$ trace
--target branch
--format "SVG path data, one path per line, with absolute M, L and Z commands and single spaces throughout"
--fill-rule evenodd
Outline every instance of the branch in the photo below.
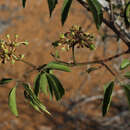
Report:
M 100 60 L 91 61 L 79 63 L 75 62 L 77 63 L 72 62 L 74 63 L 70 63 L 63 61 L 61 61 L 57 59 L 56 62 L 61 63 L 70 67 L 81 66 L 87 65 L 90 64 L 100 64 L 106 67 L 109 72 L 114 76 L 116 75 L 112 72 L 112 70 L 104 63 L 110 61 L 123 55 L 130 53 L 130 50 L 125 51 L 123 52 L 108 58 Z M 25 77 L 30 73 L 36 70 L 36 71 L 40 72 L 39 71 L 44 68 L 46 64 L 45 64 L 38 66 L 38 67 L 26 61 L 22 60 L 20 61 L 32 67 L 32 69 L 25 73 L 24 76 Z M 101 67 L 102 66 L 98 67 L 101 68 Z
M 103 99 L 103 95 L 96 95 L 98 96 L 93 96 L 89 97 L 85 96 L 86 97 L 82 97 L 77 101 L 75 101 L 70 104 L 67 109 L 67 111 L 71 111 L 75 108 L 88 103 L 92 102 L 96 100 L 102 100 Z M 116 91 L 118 92 L 113 92 L 112 97 L 115 96 L 120 95 L 124 93 L 124 92 L 121 88 L 121 90 Z M 66 104 L 66 106 L 67 106 L 67 105 Z
M 130 114 L 130 111 L 128 109 L 127 111 L 123 111 L 123 112 L 117 114 L 116 116 L 108 118 L 102 121 L 102 123 L 105 127 L 105 125 L 109 125 L 116 121 L 117 121 L 123 117 L 124 116 L 126 116 Z
M 81 66 L 82 66 L 90 64 L 101 64 L 101 65 L 106 62 L 110 61 L 123 55 L 130 53 L 130 50 L 126 50 L 128 51 L 123 51 L 123 52 L 115 55 L 107 58 L 106 59 L 91 61 L 79 63 L 78 62 L 74 63 L 70 63 L 58 60 L 57 62 L 60 63 L 64 64 L 70 67 Z
M 38 67 L 36 66 L 31 63 L 21 59 L 17 61 L 20 61 L 26 64 L 34 69 L 36 69 Z
M 126 45 L 129 49 L 130 47 L 130 40 L 128 40 L 124 34 L 125 33 L 120 32 L 120 30 L 119 30 L 115 27 L 114 23 L 111 23 L 111 21 L 109 21 L 104 18 L 103 19 L 103 23 L 108 26 L 111 30 L 117 34 L 117 37 L 118 35 L 121 40 L 122 38 L 122 40 Z M 88 5 L 85 1 L 81 0 L 77 0 L 81 5 L 89 11 L 89 9 Z
M 57 63 L 61 63 L 70 67 L 81 66 L 87 65 L 90 64 L 99 64 L 103 66 L 115 77 L 116 75 L 111 69 L 108 65 L 105 64 L 105 62 L 107 62 L 119 57 L 122 55 L 129 53 L 130 53 L 130 52 L 129 48 L 128 50 L 123 52 L 110 57 L 105 59 L 92 61 L 85 62 L 79 63 L 75 62 L 74 51 L 73 49 L 75 48 L 72 48 L 72 53 L 73 61 L 74 62 L 70 63 L 64 61 L 56 60 Z M 39 70 L 38 68 L 37 70 Z
M 104 63 L 101 64 L 114 76 L 116 76 L 114 72 L 108 67 L 109 66 Z
M 125 43 L 128 48 L 130 48 L 130 42 L 126 37 L 124 34 L 125 33 L 119 32 L 121 31 L 117 29 L 114 25 L 115 24 L 113 24 L 107 20 L 103 18 L 103 23 L 107 25 L 111 30 L 117 34 L 117 37 L 118 35 L 120 39 Z

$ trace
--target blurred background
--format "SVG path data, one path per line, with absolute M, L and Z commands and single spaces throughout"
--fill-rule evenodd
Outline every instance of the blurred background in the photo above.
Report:
M 41 95 L 41 99 L 45 105 L 52 114 L 52 116 L 48 116 L 46 113 L 41 114 L 32 109 L 24 98 L 23 93 L 23 89 L 19 87 L 17 90 L 17 102 L 19 113 L 19 118 L 12 115 L 8 108 L 8 94 L 10 90 L 16 83 L 12 83 L 4 86 L 0 86 L 0 130 L 69 130 L 116 130 L 114 129 L 123 130 L 130 130 L 130 115 L 128 107 L 127 101 L 122 90 L 116 84 L 115 90 L 110 109 L 106 117 L 102 117 L 101 106 L 103 95 L 103 85 L 114 78 L 104 67 L 98 70 L 93 72 L 88 75 L 85 71 L 89 66 L 84 66 L 82 67 L 74 67 L 70 73 L 55 71 L 55 73 L 62 83 L 66 91 L 65 95 L 62 100 L 58 102 L 54 101 L 50 101 L 48 97 Z M 30 45 L 27 47 L 20 47 L 18 52 L 26 54 L 24 60 L 28 61 L 35 65 L 41 65 L 53 60 L 53 59 L 49 53 L 53 50 L 51 44 L 53 42 L 59 38 L 59 34 L 68 30 L 74 24 L 81 25 L 84 31 L 94 34 L 96 39 L 94 44 L 95 44 L 97 49 L 95 51 L 91 51 L 87 49 L 76 49 L 76 59 L 81 62 L 86 61 L 97 59 L 101 59 L 118 53 L 126 49 L 126 46 L 119 40 L 118 42 L 116 35 L 103 24 L 102 25 L 101 30 L 97 31 L 91 14 L 87 12 L 81 5 L 75 1 L 73 3 L 70 11 L 69 16 L 64 26 L 62 28 L 60 21 L 61 5 L 62 2 L 58 4 L 51 18 L 49 18 L 49 14 L 47 2 L 46 0 L 28 0 L 27 4 L 25 9 L 22 8 L 22 1 L 13 0 L 13 1 L 7 0 L 0 1 L 0 38 L 3 39 L 5 38 L 6 34 L 10 34 L 13 39 L 16 33 L 21 41 L 28 40 Z M 21 62 L 17 62 L 13 65 L 9 63 L 5 65 L 0 63 L 0 78 L 7 77 L 19 78 L 30 82 L 33 86 L 33 81 L 38 72 L 33 72 L 25 78 L 23 76 L 31 67 Z M 119 70 L 119 66 L 121 62 L 123 57 L 121 57 L 107 63 L 116 74 L 121 73 Z M 64 60 L 71 61 L 68 53 L 61 51 L 60 53 Z

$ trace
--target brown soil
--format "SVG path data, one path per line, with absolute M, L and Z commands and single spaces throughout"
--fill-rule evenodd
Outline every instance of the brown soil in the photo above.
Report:
M 86 70 L 86 66 L 82 67 L 78 67 L 72 68 L 72 72 L 68 73 L 56 71 L 55 73 L 59 78 L 64 85 L 66 93 L 61 102 L 49 101 L 48 97 L 42 96 L 42 100 L 52 114 L 52 117 L 45 114 L 41 114 L 33 110 L 23 98 L 23 89 L 18 87 L 17 96 L 17 101 L 19 112 L 19 117 L 17 118 L 11 114 L 8 108 L 8 99 L 7 99 L 10 88 L 12 88 L 15 83 L 9 84 L 11 85 L 1 86 L 0 111 L 0 130 L 65 130 L 102 130 L 106 129 L 109 130 L 117 128 L 116 126 L 107 125 L 105 126 L 99 122 L 104 119 L 101 115 L 101 100 L 92 102 L 75 107 L 72 111 L 67 111 L 69 105 L 72 106 L 74 101 L 78 100 L 83 96 L 91 96 L 103 94 L 103 84 L 114 78 L 109 72 L 103 68 L 97 71 L 93 72 L 88 76 L 88 74 L 82 74 L 80 73 Z M 6 34 L 11 34 L 12 38 L 16 34 L 20 35 L 20 40 L 29 40 L 29 47 L 20 47 L 19 52 L 25 54 L 25 60 L 30 62 L 38 66 L 47 63 L 53 59 L 50 55 L 50 50 L 52 50 L 51 43 L 57 39 L 60 33 L 65 31 L 69 29 L 73 24 L 82 25 L 85 31 L 91 32 L 98 35 L 101 31 L 97 32 L 96 28 L 93 22 L 91 15 L 86 13 L 86 10 L 81 7 L 78 3 L 74 1 L 67 21 L 63 28 L 61 25 L 60 20 L 61 4 L 58 5 L 55 10 L 51 19 L 49 17 L 47 2 L 44 0 L 36 0 L 27 1 L 27 5 L 24 10 L 21 5 L 21 1 L 14 0 L 14 1 L 5 0 L 0 2 L 0 17 L 1 15 L 0 24 L 0 28 L 1 38 L 4 38 Z M 0 64 L 0 77 L 7 77 L 20 78 L 26 81 L 30 81 L 33 85 L 33 80 L 37 73 L 35 72 L 32 73 L 25 78 L 23 78 L 23 74 L 27 71 L 31 69 L 29 66 L 19 62 L 16 62 L 16 64 L 12 65 L 8 63 L 5 65 Z M 76 58 L 80 61 L 85 61 L 94 59 L 104 58 L 104 56 L 113 55 L 117 49 L 116 40 L 112 39 L 111 41 L 108 40 L 109 44 L 108 51 L 104 51 L 102 45 L 98 45 L 98 51 L 95 51 L 93 55 L 89 50 L 85 49 L 76 50 Z M 129 109 L 124 98 L 120 102 L 121 97 L 115 98 L 115 102 L 107 116 L 107 117 L 111 117 L 118 114 L 122 110 L 118 110 L 115 106 L 119 106 L 123 109 Z M 61 52 L 63 59 L 69 61 L 68 54 Z M 125 125 L 124 123 L 123 125 L 125 129 L 126 124 L 129 125 L 127 121 Z M 130 117 L 126 118 L 130 121 Z M 130 126 L 126 128 L 130 130 Z M 125 46 L 120 45 L 125 49 Z M 119 63 L 119 60 L 114 62 Z M 108 64 L 111 66 L 114 64 Z

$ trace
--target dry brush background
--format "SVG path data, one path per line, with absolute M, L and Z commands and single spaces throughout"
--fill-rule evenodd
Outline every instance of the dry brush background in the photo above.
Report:
M 61 79 L 61 81 L 64 85 L 66 92 L 65 96 L 63 98 L 60 102 L 50 101 L 49 102 L 49 98 L 42 96 L 43 103 L 47 106 L 48 110 L 54 115 L 51 117 L 45 114 L 41 114 L 33 110 L 23 98 L 23 89 L 19 88 L 17 92 L 17 101 L 19 112 L 19 117 L 17 118 L 12 115 L 8 108 L 8 94 L 11 87 L 13 87 L 14 83 L 4 86 L 0 86 L 0 129 L 3 130 L 71 130 L 116 130 L 114 129 L 123 130 L 130 130 L 130 113 L 128 107 L 127 102 L 122 90 L 119 90 L 118 86 L 116 86 L 113 100 L 111 106 L 110 111 L 106 117 L 102 117 L 101 112 L 101 104 L 103 92 L 103 85 L 114 77 L 104 68 L 102 68 L 89 74 L 83 72 L 90 66 L 85 66 L 83 67 L 73 67 L 71 73 L 59 72 L 55 72 L 57 76 Z M 91 14 L 87 13 L 85 9 L 81 7 L 78 3 L 74 1 L 68 18 L 66 23 L 64 27 L 61 26 L 60 20 L 61 4 L 59 4 L 53 14 L 52 18 L 50 20 L 47 3 L 45 0 L 31 0 L 27 1 L 27 5 L 24 10 L 21 5 L 21 1 L 13 0 L 15 1 L 6 0 L 0 2 L 0 38 L 4 38 L 6 34 L 11 34 L 12 38 L 15 34 L 19 35 L 21 40 L 29 40 L 29 46 L 25 48 L 21 47 L 19 51 L 25 53 L 25 60 L 30 62 L 36 65 L 40 65 L 48 62 L 54 59 L 50 55 L 50 51 L 52 50 L 51 43 L 57 39 L 60 33 L 66 31 L 74 24 L 81 25 L 84 29 L 84 30 L 94 34 L 96 38 L 95 42 L 97 49 L 96 51 L 92 52 L 86 49 L 76 49 L 76 58 L 80 61 L 87 61 L 95 59 L 99 59 L 111 56 L 122 51 L 126 49 L 124 45 L 120 40 L 118 44 L 117 43 L 115 36 L 104 24 L 98 33 L 97 31 L 92 18 Z M 22 76 L 30 67 L 20 62 L 16 62 L 15 66 L 10 64 L 4 65 L 0 64 L 0 78 L 4 77 L 8 77 L 21 78 L 26 81 L 30 81 L 33 85 L 33 80 L 37 73 L 35 72 L 32 73 L 25 78 Z M 119 70 L 119 65 L 123 59 L 121 57 L 107 64 L 111 67 L 116 74 Z M 100 36 L 104 34 L 106 32 L 109 36 L 103 42 Z M 61 52 L 61 55 L 65 57 L 62 59 L 69 61 L 68 56 L 65 52 Z

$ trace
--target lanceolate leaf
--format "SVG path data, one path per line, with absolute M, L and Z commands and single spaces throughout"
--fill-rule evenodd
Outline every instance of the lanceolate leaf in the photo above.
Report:
M 38 108 L 43 111 L 47 113 L 48 114 L 50 114 L 50 112 L 48 112 L 46 108 L 40 101 L 32 90 L 30 86 L 27 84 L 23 83 L 23 85 L 28 96 L 27 97 L 28 100 L 32 102 L 30 103 L 33 104 L 33 108 L 35 104 L 35 107 L 38 107 L 34 109 L 38 109 Z
M 124 59 L 121 64 L 120 67 L 120 69 L 124 69 L 130 65 L 130 60 L 126 59 Z
M 64 0 L 63 7 L 62 7 L 61 20 L 63 26 L 67 18 L 69 11 L 70 8 L 73 0 Z
M 54 75 L 53 74 L 49 74 L 50 76 L 54 81 L 58 89 L 60 95 L 60 99 L 65 93 L 64 89 L 61 83 L 58 78 Z
M 51 63 L 47 64 L 45 68 L 50 69 L 60 70 L 63 71 L 67 72 L 71 72 L 71 70 L 69 69 L 70 68 L 60 63 L 56 62 L 49 62 Z
M 125 84 L 127 85 L 123 85 L 126 95 L 128 100 L 129 106 L 130 108 L 130 84 Z
M 47 88 L 48 83 L 47 78 L 45 73 L 43 73 L 41 74 L 40 83 L 40 88 L 45 95 L 49 94 L 48 93 Z
M 41 73 L 39 73 L 36 77 L 34 83 L 34 92 L 36 95 L 37 96 L 38 96 L 40 89 L 40 85 Z
M 32 102 L 30 101 L 31 106 L 36 110 L 36 111 L 41 112 L 38 106 Z
M 55 75 L 51 74 L 47 74 L 47 78 L 49 87 L 51 90 L 52 95 L 51 93 L 52 97 L 53 95 L 52 94 L 54 93 L 56 100 L 60 100 L 64 94 L 64 88 L 63 88 L 61 83 L 60 82 L 56 77 Z
M 39 101 L 37 104 L 38 107 L 43 111 L 50 115 L 51 115 L 51 114 L 41 102 Z
M 50 18 L 51 17 L 53 10 L 54 12 L 55 7 L 58 2 L 58 0 L 48 0 L 48 5 L 50 14 Z
M 130 72 L 126 72 L 124 76 L 129 79 L 130 79 Z
M 41 112 L 38 106 L 33 102 L 32 102 L 29 94 L 25 89 L 24 91 L 24 97 L 31 102 L 30 103 L 30 104 L 36 111 Z
M 0 85 L 3 85 L 8 83 L 14 79 L 8 78 L 4 78 L 0 80 Z
M 22 0 L 22 5 L 24 9 L 26 5 L 26 0 Z
M 105 91 L 104 92 L 104 98 L 103 100 L 102 113 L 104 117 L 108 111 L 111 101 L 113 88 L 114 87 L 114 83 L 112 80 L 111 82 L 104 86 Z
M 57 101 L 60 97 L 60 96 L 59 92 L 55 83 L 52 78 L 51 78 L 49 74 L 47 74 L 48 86 L 50 94 L 50 97 L 52 100 L 53 96 L 54 93 L 55 97 Z M 58 91 L 55 91 L 53 90 L 57 90 Z
M 93 15 L 94 19 L 94 20 L 96 24 L 97 29 L 99 29 L 102 23 L 103 16 L 102 7 L 100 3 L 99 4 L 98 0 L 88 0 L 88 4 L 91 11 Z
M 44 94 L 47 95 L 48 92 L 47 89 L 48 82 L 47 81 L 46 74 L 44 73 L 39 73 L 36 77 L 34 84 L 34 92 L 36 95 L 37 97 L 40 91 L 40 88 Z
M 129 1 L 126 8 L 126 14 L 127 20 L 130 26 L 130 1 Z
M 54 99 L 53 98 L 54 93 L 53 92 L 53 85 L 51 81 L 50 82 L 49 78 L 47 78 L 48 82 L 48 89 L 50 96 L 50 100 Z
M 125 23 L 128 28 L 130 25 L 130 1 L 129 1 L 126 6 L 124 13 Z
M 16 87 L 15 87 L 13 88 L 12 88 L 9 94 L 8 99 L 8 105 L 12 113 L 16 116 L 18 116 L 18 113 L 16 103 Z

